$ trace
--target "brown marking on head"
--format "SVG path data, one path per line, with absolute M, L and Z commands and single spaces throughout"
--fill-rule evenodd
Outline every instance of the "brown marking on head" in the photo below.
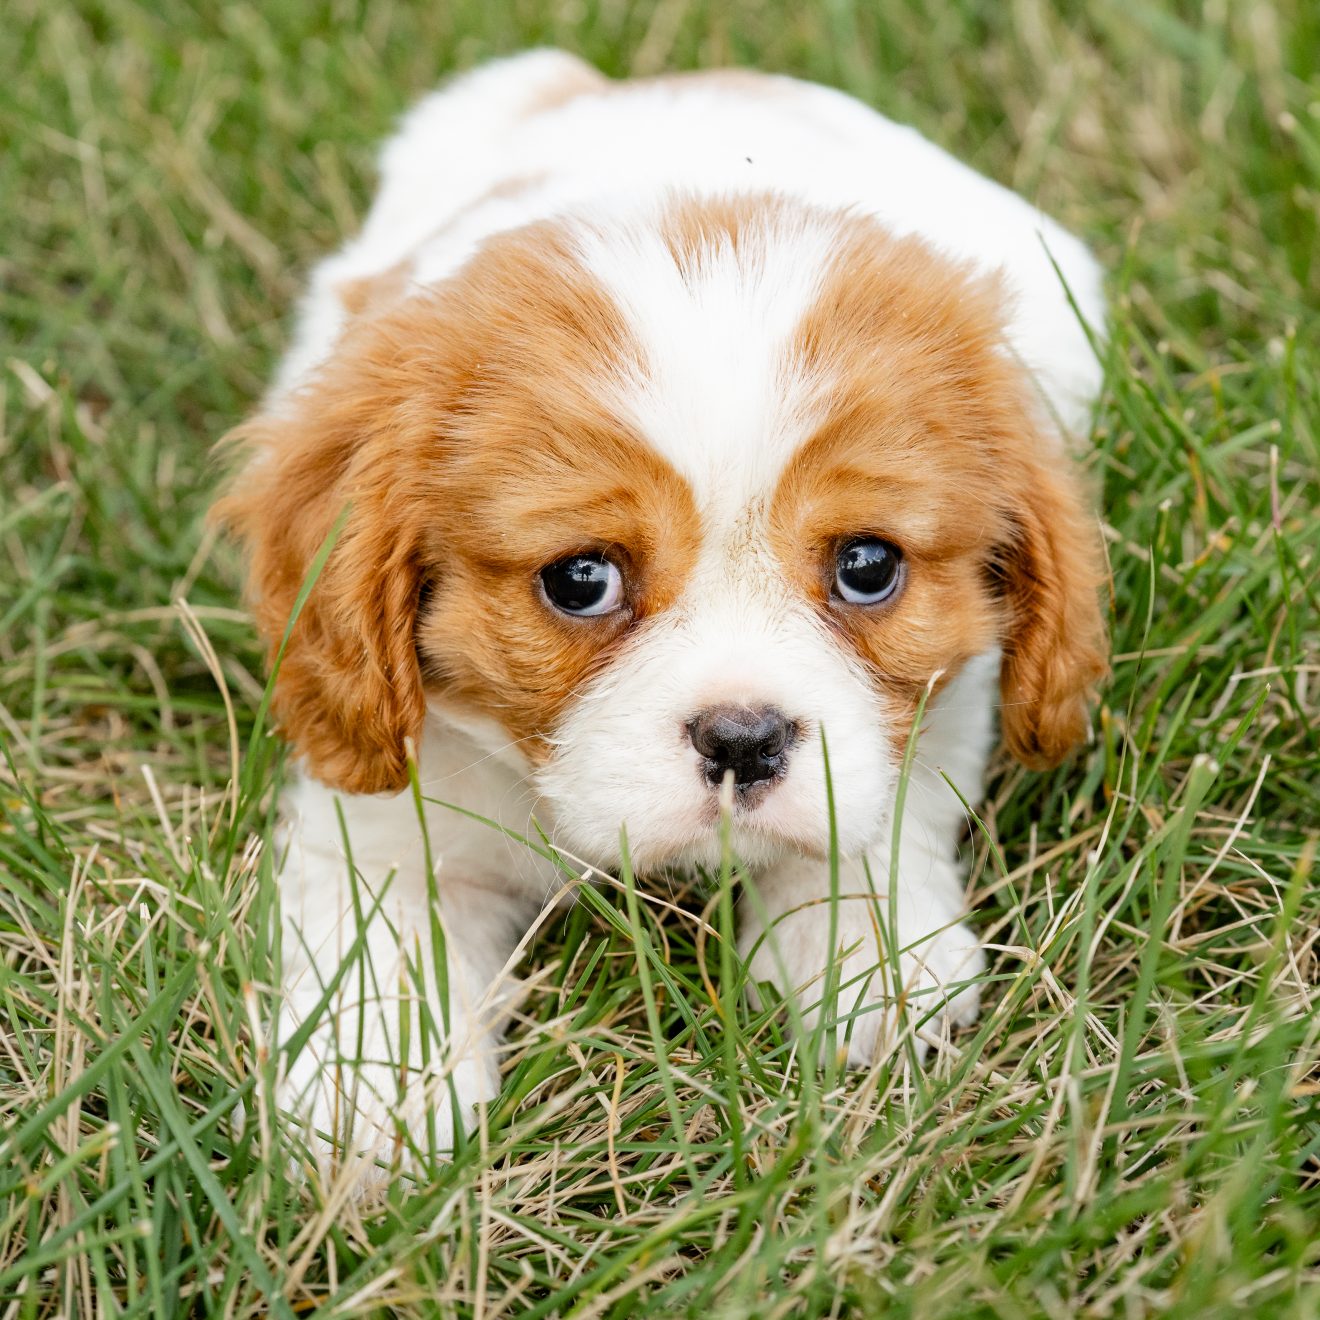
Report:
M 504 179 L 446 218 L 444 222 L 417 242 L 405 257 L 386 269 L 346 280 L 336 286 L 335 291 L 350 318 L 377 315 L 412 292 L 424 292 L 422 288 L 413 283 L 417 254 L 420 249 L 455 230 L 481 208 L 494 201 L 510 201 L 523 197 L 544 182 L 545 174 L 533 174 Z
M 1097 528 L 1071 460 L 1057 436 L 1048 433 L 1025 373 L 1006 351 L 999 283 L 941 258 L 917 239 L 893 239 L 875 222 L 859 218 L 844 223 L 839 249 L 816 304 L 801 324 L 794 350 L 803 369 L 820 374 L 824 420 L 783 472 L 771 505 L 771 535 L 777 556 L 831 625 L 860 655 L 898 720 L 894 738 L 904 744 L 922 691 L 950 680 L 967 660 L 999 641 L 1004 646 L 1002 728 L 1011 751 L 1033 767 L 1055 763 L 1084 735 L 1088 692 L 1105 671 L 1104 632 L 1097 594 L 1101 576 Z M 894 542 L 905 555 L 905 584 L 892 603 L 860 608 L 830 598 L 835 554 L 843 540 L 869 534 Z
M 679 194 L 672 199 L 661 219 L 660 235 L 679 272 L 690 281 L 713 254 L 726 250 L 736 255 L 742 253 L 748 243 L 762 241 L 773 232 L 794 209 L 787 199 L 775 194 L 748 194 L 714 198 Z
M 277 679 L 275 709 L 283 730 L 322 781 L 351 792 L 394 791 L 406 785 L 405 738 L 419 736 L 429 696 L 496 719 L 535 758 L 569 697 L 621 642 L 631 622 L 665 607 L 677 594 L 698 550 L 699 524 L 687 484 L 602 402 L 601 382 L 637 354 L 616 307 L 575 259 L 563 231 L 548 222 L 492 241 L 451 281 L 350 323 L 328 363 L 292 397 L 240 427 L 228 440 L 254 451 L 216 510 L 248 545 L 252 607 L 273 658 L 310 564 L 343 508 L 350 507 L 347 523 L 293 630 Z M 551 561 L 582 550 L 610 550 L 625 570 L 627 610 L 594 621 L 561 616 L 542 600 L 538 571 Z

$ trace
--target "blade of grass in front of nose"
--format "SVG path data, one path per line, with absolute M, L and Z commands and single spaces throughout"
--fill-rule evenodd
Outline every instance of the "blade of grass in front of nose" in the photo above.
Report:
M 694 1188 L 700 1180 L 692 1154 L 678 1097 L 667 1042 L 662 1028 L 651 966 L 662 966 L 653 944 L 642 923 L 634 873 L 626 828 L 620 831 L 620 881 L 624 890 L 628 922 L 645 1009 L 646 1018 L 655 1054 L 656 1069 L 669 1113 L 675 1142 Z
M 879 925 L 884 954 L 880 970 L 886 1001 L 881 1010 L 887 1019 L 892 1015 L 895 1043 L 903 1048 L 916 1095 L 924 1096 L 927 1090 L 925 1075 L 917 1052 L 915 1030 L 907 1032 L 908 1006 L 903 979 L 898 913 L 900 885 L 900 853 L 904 810 L 921 727 L 927 704 L 938 674 L 930 680 L 919 698 L 906 742 L 894 799 L 885 914 Z M 913 1019 L 918 1027 L 921 1022 L 921 1005 Z
M 721 1045 L 725 1074 L 725 1107 L 735 1185 L 740 1190 L 747 1181 L 742 1113 L 743 1074 L 739 1065 L 741 1036 L 739 1011 L 743 978 L 737 950 L 732 889 L 735 869 L 732 842 L 733 775 L 727 770 L 720 791 L 720 868 L 718 878 L 718 897 L 720 956 L 720 1014 Z

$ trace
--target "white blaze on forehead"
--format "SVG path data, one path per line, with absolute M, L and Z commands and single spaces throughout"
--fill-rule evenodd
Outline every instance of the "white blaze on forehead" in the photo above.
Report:
M 800 730 L 787 774 L 750 823 L 739 824 L 734 846 L 745 860 L 764 865 L 790 846 L 824 852 L 830 841 L 821 734 L 826 735 L 839 804 L 840 846 L 851 854 L 876 832 L 896 774 L 884 711 L 859 661 L 830 636 L 770 553 L 763 519 L 785 466 L 822 421 L 830 381 L 810 370 L 795 349 L 804 319 L 821 297 L 847 218 L 769 203 L 707 213 L 683 202 L 615 213 L 597 225 L 573 221 L 577 257 L 619 309 L 637 350 L 633 361 L 603 383 L 609 405 L 688 481 L 703 519 L 705 544 L 677 602 L 645 623 L 602 671 L 585 684 L 555 731 L 555 755 L 535 773 L 539 790 L 554 804 L 561 841 L 592 855 L 612 857 L 620 820 L 627 821 L 635 860 L 718 862 L 712 799 L 686 725 L 699 710 L 724 701 L 744 701 L 780 707 Z
M 673 209 L 605 229 L 581 224 L 577 234 L 581 259 L 619 306 L 640 349 L 638 367 L 613 382 L 613 404 L 688 481 L 709 525 L 726 527 L 771 490 L 788 459 L 808 435 L 816 415 L 819 386 L 791 349 L 803 317 L 818 298 L 839 227 L 832 217 L 768 208 L 765 213 L 740 223 L 736 245 L 716 222 L 707 235 L 676 244 L 666 232 Z

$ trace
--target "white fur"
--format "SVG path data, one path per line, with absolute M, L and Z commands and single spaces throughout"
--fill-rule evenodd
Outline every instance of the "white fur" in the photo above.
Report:
M 641 867 L 718 860 L 715 808 L 684 726 L 703 706 L 726 701 L 779 706 L 801 730 L 786 776 L 760 807 L 734 820 L 734 848 L 758 873 L 744 904 L 742 946 L 757 976 L 799 992 L 810 1022 L 829 955 L 829 848 L 822 735 L 830 756 L 844 869 L 838 917 L 852 1063 L 867 1065 L 896 1038 L 873 916 L 895 909 L 901 978 L 928 1033 L 975 1016 L 980 950 L 960 918 L 964 901 L 957 849 L 964 809 L 940 772 L 975 806 L 992 741 L 998 653 L 977 658 L 929 706 L 901 824 L 894 895 L 889 896 L 897 763 L 885 708 L 860 667 L 790 591 L 766 546 L 763 505 L 785 463 L 809 432 L 825 382 L 803 378 L 784 348 L 816 290 L 835 236 L 829 220 L 784 221 L 753 251 L 713 253 L 697 279 L 680 279 L 652 224 L 675 190 L 705 197 L 771 191 L 824 208 L 852 208 L 1005 278 L 1014 298 L 1008 336 L 1064 430 L 1083 426 L 1100 371 L 1050 260 L 1055 261 L 1085 317 L 1099 328 L 1103 320 L 1100 271 L 1082 244 L 1024 201 L 972 172 L 921 138 L 839 93 L 782 78 L 618 84 L 537 111 L 565 80 L 597 77 L 569 55 L 543 50 L 485 67 L 421 102 L 383 153 L 381 191 L 359 237 L 317 269 L 272 400 L 299 386 L 332 351 L 344 317 L 338 287 L 410 260 L 414 282 L 429 285 L 454 273 L 485 238 L 551 216 L 573 225 L 580 256 L 619 304 L 644 348 L 646 369 L 611 383 L 615 402 L 690 483 L 704 521 L 702 556 L 678 603 L 640 628 L 606 672 L 585 686 L 555 731 L 553 757 L 536 774 L 501 729 L 435 703 L 419 758 L 425 793 L 530 836 L 539 822 L 566 851 L 601 867 L 617 863 L 621 826 Z M 554 864 L 446 806 L 423 806 L 448 954 L 450 1035 L 413 1031 L 407 1059 L 401 1059 L 400 1005 L 442 1018 L 421 825 L 411 797 L 342 799 L 343 830 L 331 791 L 304 777 L 284 802 L 285 1038 L 313 1012 L 359 930 L 342 834 L 350 838 L 361 909 L 393 877 L 364 938 L 376 981 L 364 995 L 354 968 L 286 1079 L 285 1101 L 368 1156 L 392 1156 L 399 1124 L 421 1138 L 430 1116 L 440 1151 L 453 1146 L 450 1074 L 464 1125 L 496 1090 L 499 1031 L 519 939 L 564 878 Z M 429 971 L 402 975 L 401 949 Z M 868 865 L 880 897 L 873 901 L 863 876 Z

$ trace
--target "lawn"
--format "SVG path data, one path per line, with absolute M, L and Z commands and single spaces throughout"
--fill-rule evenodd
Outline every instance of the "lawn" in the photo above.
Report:
M 870 1315 L 936 1317 L 1306 1317 L 1320 1315 L 1320 610 L 1320 8 L 1310 0 L 995 0 L 392 0 L 267 3 L 6 0 L 0 46 L 0 1317 L 354 1315 Z M 992 952 L 982 1023 L 919 1071 L 903 1053 L 864 1076 L 801 1066 L 774 1018 L 747 999 L 725 944 L 727 884 L 602 885 L 539 934 L 497 1104 L 456 1160 L 368 1205 L 289 1174 L 295 1148 L 270 1103 L 273 888 L 268 837 L 281 753 L 259 719 L 265 678 L 254 634 L 238 602 L 236 558 L 203 521 L 218 478 L 211 446 L 255 401 L 281 348 L 303 271 L 357 225 L 373 186 L 373 147 L 402 109 L 449 71 L 534 42 L 568 45 L 615 74 L 736 63 L 789 71 L 844 87 L 1040 202 L 1093 243 L 1112 272 L 1113 339 L 1089 458 L 1104 496 L 1114 657 L 1089 747 L 1047 776 L 1002 765 L 968 844 L 978 925 Z

